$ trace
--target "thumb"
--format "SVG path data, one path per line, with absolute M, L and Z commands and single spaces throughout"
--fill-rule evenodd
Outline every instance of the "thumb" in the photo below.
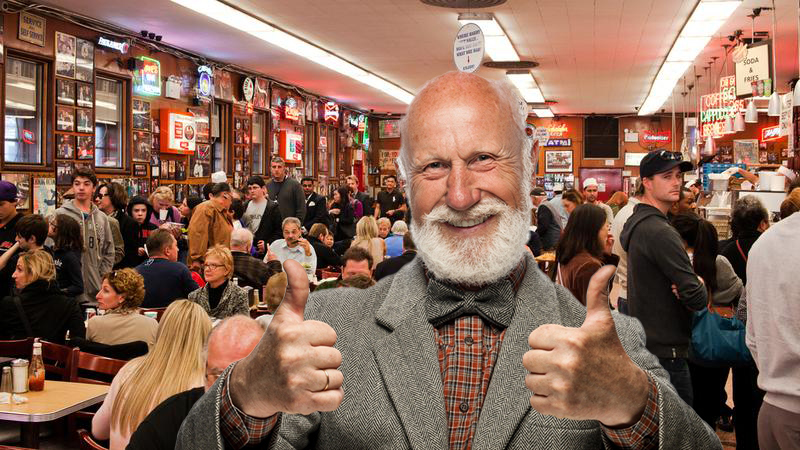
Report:
M 274 314 L 278 316 L 301 323 L 304 319 L 304 312 L 309 294 L 309 283 L 307 274 L 304 268 L 296 261 L 289 259 L 284 262 L 283 267 L 286 274 L 288 283 L 285 294 L 279 307 Z
M 616 267 L 612 265 L 606 265 L 599 269 L 592 277 L 588 285 L 586 300 L 587 314 L 584 322 L 584 326 L 593 321 L 606 318 L 611 319 L 611 315 L 608 303 L 608 284 L 612 277 L 615 273 Z

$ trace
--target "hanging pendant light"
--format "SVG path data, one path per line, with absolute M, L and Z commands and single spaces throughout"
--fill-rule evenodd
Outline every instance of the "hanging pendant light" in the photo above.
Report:
M 734 127 L 733 118 L 729 115 L 725 120 L 724 125 L 724 129 L 723 133 L 726 134 L 731 134 L 735 132 Z
M 800 106 L 800 81 L 799 81 L 795 83 L 795 84 L 793 92 L 793 101 L 792 105 L 795 105 Z
M 779 117 L 781 113 L 781 104 L 780 97 L 777 92 L 777 83 L 778 79 L 776 50 L 777 44 L 777 34 L 776 30 L 777 16 L 775 6 L 775 0 L 772 0 L 772 17 L 773 21 L 772 34 L 772 59 L 773 69 L 772 73 L 773 77 L 772 83 L 773 91 L 770 96 L 768 110 L 768 116 L 773 117 Z
M 734 121 L 734 131 L 736 132 L 740 132 L 745 131 L 745 126 L 746 128 L 745 121 L 743 115 L 740 111 L 737 111 Z
M 754 99 L 751 99 L 748 104 L 746 110 L 745 117 L 744 119 L 746 123 L 758 123 L 758 114 Z
M 716 152 L 716 148 L 714 140 L 712 136 L 708 136 L 706 140 L 705 145 L 703 151 L 703 155 L 706 156 L 714 155 Z
M 773 92 L 770 97 L 769 100 L 768 112 L 768 116 L 773 117 L 779 117 L 781 113 L 781 103 L 779 94 L 777 92 Z

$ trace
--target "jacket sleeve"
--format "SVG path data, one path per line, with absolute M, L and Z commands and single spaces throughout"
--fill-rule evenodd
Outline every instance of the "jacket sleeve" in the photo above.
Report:
M 282 219 L 279 211 L 277 205 L 274 205 L 269 214 L 271 226 L 270 225 L 271 230 L 266 241 L 269 245 L 276 240 L 282 239 Z
M 554 219 L 551 211 L 546 207 L 542 208 L 537 208 L 537 228 L 536 232 L 541 238 L 546 231 L 552 223 Z
M 646 246 L 650 255 L 650 260 L 655 262 L 659 267 L 662 273 L 677 287 L 679 300 L 689 311 L 699 311 L 707 306 L 708 294 L 705 285 L 701 283 L 694 271 L 680 237 L 675 230 L 670 227 L 666 229 L 669 235 L 662 238 L 649 240 Z M 647 234 L 653 236 L 663 234 L 663 229 Z
M 106 226 L 104 230 L 104 242 L 99 269 L 100 269 L 99 273 L 101 277 L 112 270 L 115 263 L 115 241 L 112 230 L 112 225 L 110 221 L 106 220 Z
M 76 256 L 73 252 L 68 259 L 67 267 L 62 267 L 62 270 L 65 270 L 70 284 L 62 290 L 65 294 L 72 297 L 76 297 L 84 293 L 84 288 L 82 270 L 82 264 L 80 258 Z
M 200 211 L 196 211 L 191 218 L 188 231 L 189 249 L 189 266 L 196 261 L 202 262 L 208 246 L 208 231 L 211 225 L 211 220 L 208 213 L 208 209 L 204 208 Z
M 250 312 L 249 307 L 249 301 L 246 292 L 242 289 L 237 289 L 233 295 L 233 299 L 234 303 L 233 308 L 233 314 L 241 314 L 249 316 Z
M 734 304 L 740 297 L 743 290 L 743 283 L 735 273 L 729 261 L 723 255 L 718 255 L 716 261 L 716 269 L 717 273 L 716 277 L 717 285 L 717 289 L 714 293 L 713 302 L 719 304 Z
M 124 258 L 125 252 L 124 246 L 124 242 L 118 221 L 109 221 L 109 223 L 112 233 L 114 245 L 114 265 L 120 262 Z
M 315 216 L 313 219 L 313 223 L 322 223 L 329 227 L 328 211 L 325 198 L 321 196 L 317 196 L 315 201 L 316 205 L 315 210 Z

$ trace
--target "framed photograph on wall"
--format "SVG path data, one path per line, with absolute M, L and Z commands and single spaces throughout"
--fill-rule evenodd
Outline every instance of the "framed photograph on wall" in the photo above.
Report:
M 76 37 L 74 36 L 57 31 L 55 34 L 56 44 L 56 75 L 59 76 L 69 78 L 75 78 L 76 70 Z
M 72 176 L 74 172 L 75 167 L 73 162 L 65 161 L 56 161 L 56 185 L 67 186 L 71 185 L 72 181 Z
M 91 108 L 94 106 L 93 91 L 93 86 L 88 84 L 78 83 L 77 92 L 77 105 L 79 106 Z
M 76 82 L 71 80 L 67 80 L 58 78 L 56 80 L 56 90 L 57 94 L 56 97 L 59 104 L 71 105 L 75 105 L 76 91 Z
M 34 179 L 33 190 L 33 212 L 45 216 L 47 216 L 56 211 L 56 182 L 55 178 L 37 178 Z
M 30 208 L 31 202 L 31 177 L 29 174 L 9 173 L 4 173 L 2 176 L 2 180 L 10 182 L 16 186 L 18 191 L 18 202 L 16 208 L 18 210 L 26 210 Z
M 61 159 L 73 159 L 75 154 L 75 144 L 76 140 L 74 135 L 62 134 L 56 134 L 56 158 Z
M 84 160 L 94 160 L 94 136 L 77 136 L 77 159 Z
M 147 175 L 147 164 L 145 163 L 134 163 L 133 166 L 133 176 L 136 177 L 146 177 Z
M 133 118 L 132 119 L 132 129 L 151 131 L 152 124 L 151 117 L 151 107 L 150 102 L 141 99 L 135 98 L 132 101 Z M 153 131 L 157 133 L 154 129 Z
M 56 123 L 56 131 L 66 131 L 71 132 L 75 131 L 75 111 L 73 108 L 61 106 L 56 106 L 56 114 L 57 118 Z
M 94 56 L 94 46 L 93 42 L 78 38 L 77 40 L 76 63 L 76 78 L 82 81 L 93 82 Z
M 545 172 L 573 172 L 573 152 L 570 150 L 563 151 L 559 150 L 560 151 L 545 151 Z
M 84 109 L 78 108 L 76 111 L 76 126 L 77 132 L 82 133 L 93 133 L 93 128 L 92 111 L 88 109 Z
M 132 138 L 133 136 L 133 150 L 132 159 L 135 161 L 147 162 L 150 157 L 152 146 L 152 137 L 151 133 L 143 131 L 133 131 Z

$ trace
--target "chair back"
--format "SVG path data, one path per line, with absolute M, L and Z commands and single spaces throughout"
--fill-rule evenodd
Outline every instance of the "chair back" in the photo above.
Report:
M 160 322 L 160 320 L 164 313 L 166 309 L 167 308 L 140 308 L 139 310 L 140 314 L 144 315 L 148 315 L 144 313 L 151 312 L 151 313 L 155 311 L 156 315 L 155 319 Z
M 100 445 L 93 439 L 91 435 L 86 429 L 80 429 L 76 431 L 78 433 L 80 449 L 83 450 L 107 450 L 106 448 Z
M 69 381 L 71 374 L 72 366 L 76 353 L 80 350 L 63 345 L 53 343 L 46 341 L 41 341 L 42 347 L 42 356 L 45 368 L 45 372 L 48 379 L 56 379 L 60 381 Z
M 25 338 L 27 339 L 15 340 L 0 340 L 0 357 L 5 357 L 31 359 L 32 354 L 34 338 Z
M 104 357 L 80 351 L 75 354 L 70 381 L 75 382 L 109 385 L 114 377 L 127 362 L 127 361 Z

